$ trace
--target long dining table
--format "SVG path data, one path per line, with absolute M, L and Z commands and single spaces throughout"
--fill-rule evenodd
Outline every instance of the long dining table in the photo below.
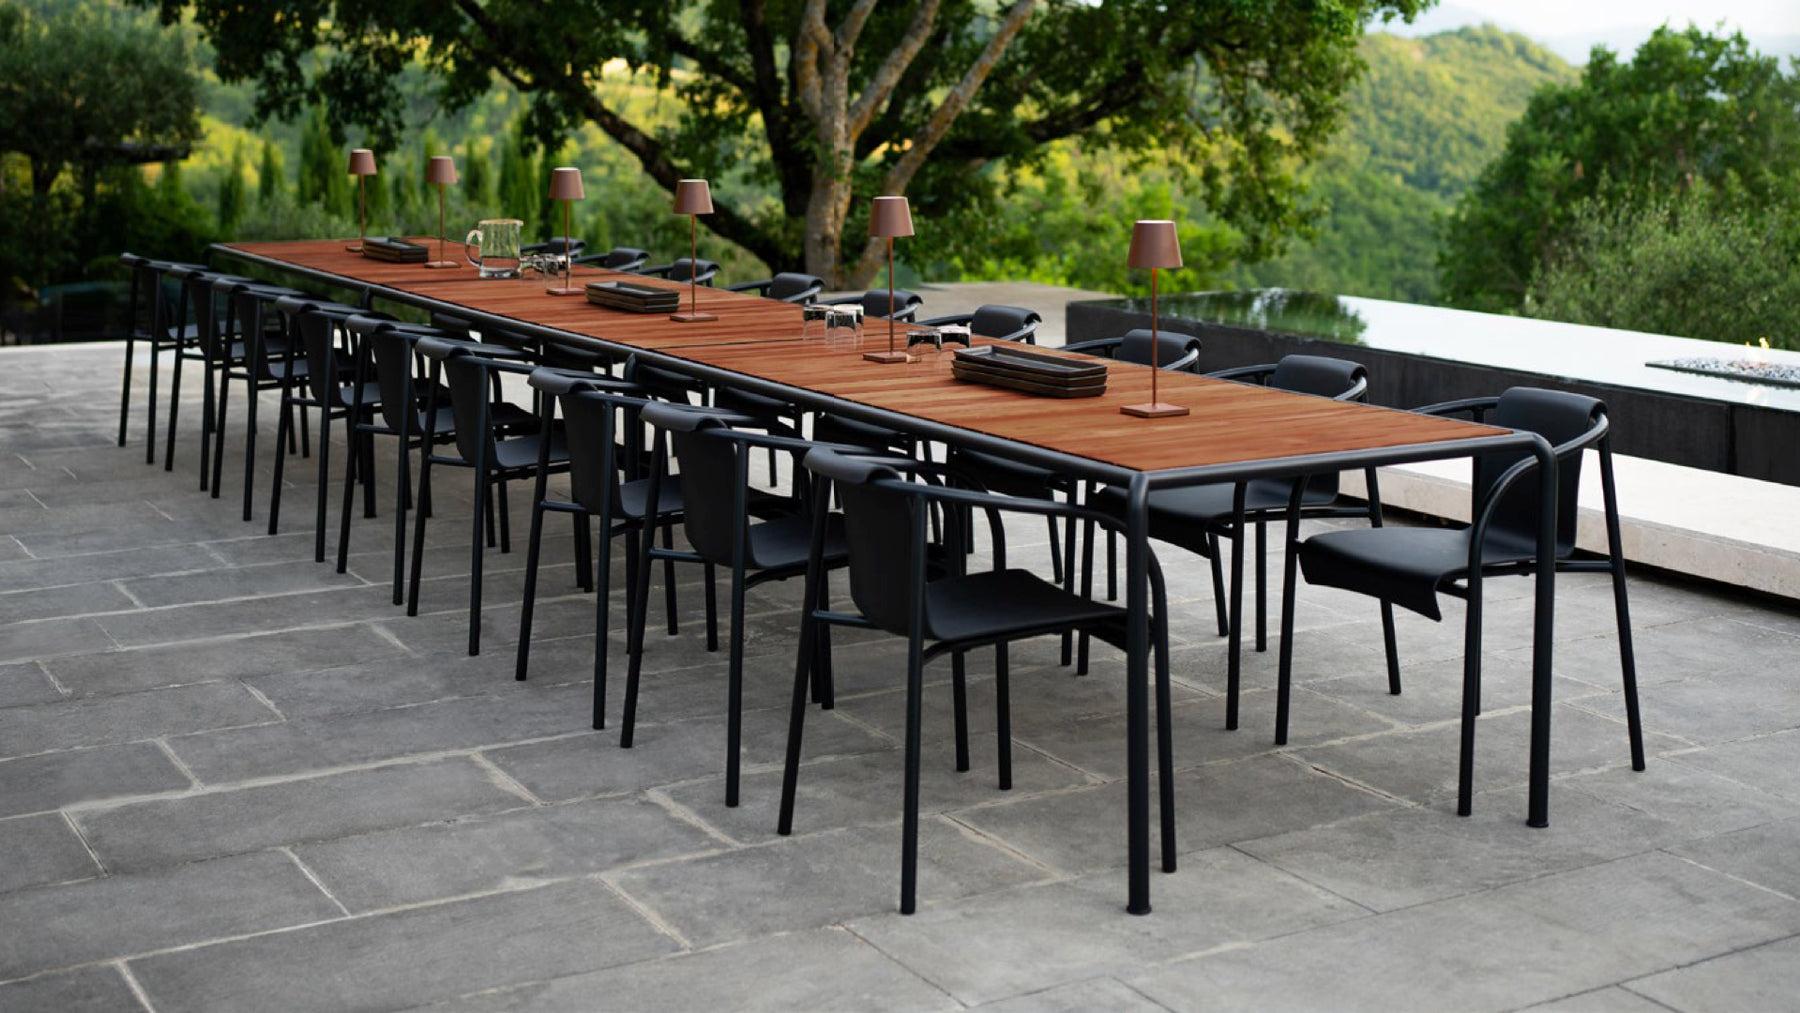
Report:
M 462 318 L 475 326 L 587 351 L 636 356 L 648 364 L 799 405 L 998 455 L 1123 489 L 1126 505 L 1128 912 L 1150 912 L 1149 532 L 1147 501 L 1152 491 L 1202 483 L 1236 482 L 1502 453 L 1533 455 L 1538 463 L 1539 526 L 1537 531 L 1527 823 L 1548 826 L 1557 474 L 1551 446 L 1537 434 L 1298 394 L 1184 373 L 1160 373 L 1158 399 L 1189 407 L 1187 416 L 1145 419 L 1119 413 L 1120 406 L 1150 401 L 1151 368 L 1112 361 L 1104 395 L 1076 400 L 1051 399 L 955 380 L 947 351 L 927 350 L 904 365 L 865 361 L 861 353 L 887 346 L 886 320 L 871 320 L 853 337 L 806 338 L 800 307 L 743 293 L 684 284 L 585 267 L 574 268 L 574 284 L 613 280 L 681 291 L 684 311 L 693 297 L 712 321 L 680 322 L 659 314 L 635 314 L 545 292 L 553 278 L 481 279 L 473 265 L 441 270 L 377 261 L 345 251 L 344 240 L 218 243 L 211 253 L 252 267 L 358 293 L 365 306 L 384 301 Z M 1175 855 L 1163 855 L 1163 868 L 1173 871 Z

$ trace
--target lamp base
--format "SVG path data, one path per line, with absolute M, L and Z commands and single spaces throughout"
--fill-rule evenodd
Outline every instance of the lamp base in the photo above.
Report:
M 431 269 L 453 269 L 461 266 L 456 262 L 447 260 L 429 261 L 421 266 Z
M 353 244 L 347 244 L 345 247 L 346 252 L 359 253 L 363 252 L 363 247 L 361 243 L 357 243 Z
M 694 312 L 672 314 L 669 319 L 676 322 L 688 323 L 716 321 L 718 317 L 710 314 Z
M 1162 402 L 1153 402 L 1140 404 L 1121 406 L 1119 410 L 1122 414 L 1143 418 L 1159 418 L 1185 416 L 1190 414 L 1190 409 L 1186 407 Z
M 545 289 L 547 294 L 554 296 L 575 296 L 585 294 L 585 289 L 581 287 L 576 287 L 552 286 Z
M 863 354 L 862 359 L 869 361 L 887 364 L 904 363 L 915 361 L 913 356 L 903 351 L 876 351 Z

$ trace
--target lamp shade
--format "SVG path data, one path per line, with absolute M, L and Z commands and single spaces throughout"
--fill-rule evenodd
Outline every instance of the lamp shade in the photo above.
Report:
M 431 184 L 444 185 L 450 185 L 458 182 L 458 174 L 454 159 L 450 156 L 433 156 L 429 159 L 426 171 L 426 181 Z
M 377 171 L 374 155 L 370 149 L 358 148 L 349 153 L 348 174 L 362 176 L 376 175 Z
M 880 196 L 874 198 L 869 233 L 871 237 L 902 237 L 915 235 L 907 198 L 903 196 Z
M 553 169 L 549 191 L 550 198 L 556 200 L 573 200 L 585 198 L 585 194 L 580 169 L 573 167 L 559 167 Z
M 1183 265 L 1175 223 L 1171 220 L 1140 220 L 1135 223 L 1129 252 L 1128 266 L 1132 268 L 1177 268 Z
M 709 214 L 714 212 L 708 181 L 701 179 L 683 179 L 678 182 L 674 199 L 673 214 Z

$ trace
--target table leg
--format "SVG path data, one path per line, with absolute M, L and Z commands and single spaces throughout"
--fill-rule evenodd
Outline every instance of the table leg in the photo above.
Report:
M 1528 825 L 1539 828 L 1548 826 L 1548 800 L 1550 765 L 1555 568 L 1558 500 L 1557 461 L 1547 441 L 1538 436 L 1531 449 L 1538 462 L 1540 511 L 1535 572 L 1535 594 Z
M 1149 627 L 1147 479 L 1141 472 L 1133 477 L 1127 495 L 1126 593 L 1128 616 L 1128 666 L 1127 671 L 1128 735 L 1128 852 L 1129 890 L 1127 912 L 1140 916 L 1151 912 L 1149 872 L 1149 757 L 1148 684 Z

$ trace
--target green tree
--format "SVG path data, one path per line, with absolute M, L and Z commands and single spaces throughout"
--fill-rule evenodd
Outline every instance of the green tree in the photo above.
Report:
M 29 160 L 32 191 L 45 196 L 67 168 L 78 169 L 83 193 L 91 199 L 99 170 L 108 166 L 162 161 L 184 155 L 200 133 L 198 114 L 201 81 L 177 33 L 79 7 L 37 17 L 21 6 L 0 5 L 0 153 L 17 152 Z
M 1523 308 L 1527 315 L 1565 321 L 1739 343 L 1767 338 L 1774 347 L 1800 350 L 1800 203 L 1753 208 L 1722 199 L 1703 186 L 1640 204 L 1613 205 L 1594 198 L 1577 207 L 1553 257 L 1537 271 Z
M 467 201 L 477 207 L 488 207 L 494 202 L 494 183 L 486 151 L 477 151 L 474 138 L 465 142 L 459 175 L 463 193 Z
M 281 151 L 272 141 L 264 140 L 262 147 L 258 173 L 258 206 L 266 207 L 279 202 L 285 198 L 287 191 L 284 163 Z
M 1784 77 L 1778 59 L 1755 54 L 1741 35 L 1720 38 L 1691 27 L 1681 32 L 1659 28 L 1626 64 L 1597 46 L 1578 83 L 1546 87 L 1533 97 L 1523 117 L 1508 130 L 1506 147 L 1459 203 L 1447 221 L 1439 267 L 1444 293 L 1451 302 L 1476 309 L 1513 310 L 1521 306 L 1534 273 L 1555 258 L 1585 200 L 1619 207 L 1644 206 L 1702 182 L 1716 191 L 1718 199 L 1747 207 L 1780 203 L 1800 189 L 1800 73 Z
M 861 284 L 875 273 L 881 249 L 863 230 L 870 195 L 907 194 L 926 219 L 992 196 L 978 169 L 997 161 L 1035 158 L 1050 141 L 1080 136 L 1093 145 L 1140 153 L 1170 147 L 1185 187 L 1204 193 L 1207 210 L 1233 228 L 1240 252 L 1256 258 L 1275 249 L 1310 217 L 1296 171 L 1338 123 L 1342 92 L 1360 70 L 1355 42 L 1370 19 L 1414 15 L 1428 0 L 1015 0 L 1002 4 L 957 0 L 688 3 L 673 11 L 666 0 L 577 0 L 551 5 L 528 0 L 293 0 L 280 4 L 245 4 L 235 0 L 141 0 L 173 20 L 189 10 L 214 47 L 223 80 L 257 80 L 259 112 L 290 117 L 324 97 L 339 124 L 358 122 L 391 139 L 399 130 L 403 100 L 394 80 L 418 53 L 440 79 L 446 104 L 456 109 L 489 91 L 496 74 L 529 97 L 532 132 L 549 147 L 579 124 L 592 124 L 630 152 L 643 172 L 667 191 L 683 176 L 709 177 L 720 184 L 709 226 L 775 268 L 801 267 L 840 283 Z M 676 101 L 677 122 L 657 125 L 607 89 L 607 67 L 617 62 Z
M 246 186 L 245 181 L 246 165 L 242 147 L 234 147 L 230 165 L 220 180 L 218 192 L 217 216 L 219 231 L 229 234 L 242 217 L 247 204 Z
M 331 214 L 355 218 L 356 211 L 346 171 L 347 157 L 334 137 L 324 107 L 314 107 L 302 134 L 297 197 L 302 204 L 316 204 Z
M 504 138 L 500 163 L 497 199 L 500 213 L 529 221 L 541 205 L 538 183 L 539 170 L 533 142 L 527 135 L 525 123 L 521 120 L 513 125 Z

